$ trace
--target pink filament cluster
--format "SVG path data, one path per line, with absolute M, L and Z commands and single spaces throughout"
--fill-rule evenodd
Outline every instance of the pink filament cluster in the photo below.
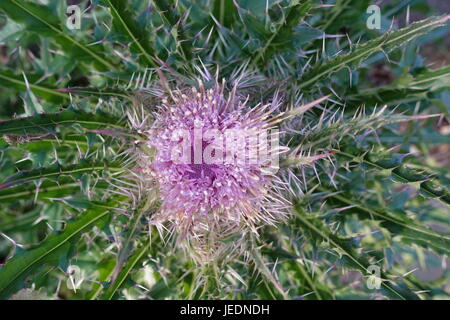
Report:
M 199 217 L 211 215 L 238 221 L 243 218 L 250 220 L 257 220 L 263 199 L 267 196 L 267 187 L 270 182 L 270 177 L 263 171 L 266 164 L 264 159 L 231 163 L 179 163 L 173 160 L 173 154 L 178 152 L 181 138 L 178 133 L 180 129 L 193 135 L 194 130 L 200 128 L 204 131 L 214 129 L 223 132 L 230 129 L 252 130 L 254 132 L 262 132 L 270 129 L 271 123 L 267 119 L 272 110 L 266 110 L 268 106 L 249 109 L 235 94 L 235 90 L 231 90 L 226 98 L 223 85 L 216 84 L 214 88 L 207 90 L 201 84 L 199 89 L 194 88 L 188 92 L 173 92 L 170 98 L 164 99 L 162 105 L 156 113 L 156 119 L 149 134 L 148 145 L 154 148 L 156 152 L 149 168 L 159 189 L 161 202 L 161 213 L 164 219 L 176 219 L 189 228 Z M 209 144 L 216 143 L 212 140 L 203 141 L 203 148 Z

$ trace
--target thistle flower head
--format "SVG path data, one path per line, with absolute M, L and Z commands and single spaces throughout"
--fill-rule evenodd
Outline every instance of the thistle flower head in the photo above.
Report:
M 250 226 L 254 232 L 258 222 L 274 223 L 283 215 L 282 202 L 273 191 L 275 180 L 274 170 L 277 166 L 276 158 L 280 150 L 277 144 L 275 128 L 278 118 L 271 116 L 279 105 L 276 99 L 269 104 L 250 107 L 247 101 L 239 94 L 236 86 L 227 92 L 224 82 L 219 84 L 217 80 L 209 90 L 205 88 L 202 82 L 196 87 L 185 90 L 173 90 L 161 99 L 161 105 L 157 107 L 151 126 L 146 132 L 148 136 L 146 147 L 150 147 L 154 152 L 141 156 L 140 165 L 146 175 L 159 190 L 161 205 L 159 212 L 152 218 L 155 223 L 170 221 L 184 236 L 188 234 L 199 236 L 202 231 L 219 230 L 225 236 L 238 230 L 243 226 Z

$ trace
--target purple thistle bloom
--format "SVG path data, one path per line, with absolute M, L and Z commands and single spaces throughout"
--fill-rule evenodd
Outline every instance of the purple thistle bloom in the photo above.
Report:
M 147 146 L 154 150 L 153 156 L 143 155 L 139 165 L 158 189 L 161 202 L 160 211 L 151 219 L 157 225 L 169 220 L 181 234 L 183 239 L 188 233 L 196 235 L 202 230 L 221 230 L 222 236 L 249 226 L 254 232 L 259 221 L 273 224 L 284 216 L 285 201 L 274 191 L 273 185 L 276 181 L 274 170 L 278 166 L 271 161 L 279 154 L 281 149 L 273 145 L 273 137 L 270 132 L 281 119 L 272 115 L 279 106 L 276 98 L 272 103 L 262 106 L 248 107 L 245 100 L 238 96 L 236 85 L 227 95 L 224 84 L 215 83 L 214 87 L 207 90 L 200 81 L 199 87 L 185 91 L 175 90 L 162 99 L 162 105 L 157 107 L 154 120 L 148 132 Z

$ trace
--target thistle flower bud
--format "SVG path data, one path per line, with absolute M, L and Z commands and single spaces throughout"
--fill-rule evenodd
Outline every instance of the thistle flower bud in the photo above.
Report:
M 152 218 L 152 222 L 158 226 L 170 221 L 173 228 L 181 235 L 181 239 L 214 230 L 228 236 L 231 230 L 238 232 L 244 229 L 255 231 L 260 222 L 272 224 L 284 217 L 283 200 L 272 190 L 277 178 L 273 169 L 277 167 L 277 158 L 280 151 L 274 132 L 277 119 L 273 115 L 280 104 L 276 101 L 267 105 L 247 106 L 247 100 L 238 95 L 236 86 L 227 93 L 224 83 L 220 84 L 216 81 L 212 88 L 207 90 L 202 83 L 196 88 L 172 91 L 169 95 L 162 97 L 150 127 L 142 130 L 149 133 L 146 148 L 153 149 L 152 156 L 142 153 L 138 160 L 143 172 L 150 172 L 144 178 L 158 188 L 161 205 L 160 210 Z M 214 236 L 221 238 L 220 234 Z

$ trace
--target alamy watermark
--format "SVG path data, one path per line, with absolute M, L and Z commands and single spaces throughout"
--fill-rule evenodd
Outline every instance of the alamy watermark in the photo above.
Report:
M 366 23 L 367 27 L 370 31 L 375 29 L 380 30 L 381 28 L 381 8 L 377 5 L 370 5 L 367 9 L 366 13 L 370 15 L 367 19 Z
M 66 27 L 70 30 L 80 30 L 81 28 L 81 20 L 82 16 L 81 9 L 78 5 L 70 5 L 72 6 L 68 6 L 66 12 L 68 16 L 66 22 Z
M 376 289 L 376 290 L 380 289 L 381 285 L 381 268 L 377 265 L 370 265 L 367 269 L 367 271 L 369 275 L 366 282 L 367 288 L 372 290 Z
M 68 288 L 75 291 L 79 289 L 84 281 L 85 280 L 83 271 L 77 266 L 75 265 L 70 265 L 67 270 L 68 279 L 66 283 L 67 287 Z

